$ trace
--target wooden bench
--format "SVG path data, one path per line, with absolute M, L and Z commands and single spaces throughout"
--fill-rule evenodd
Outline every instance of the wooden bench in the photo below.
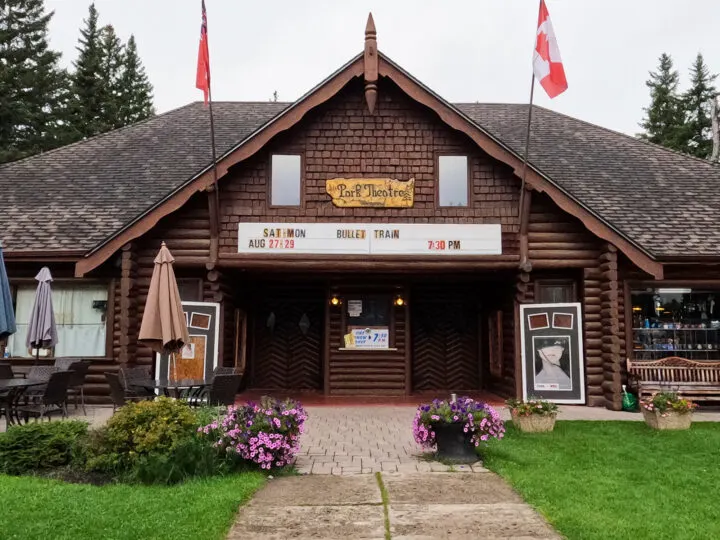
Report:
M 640 398 L 659 392 L 673 392 L 682 397 L 698 401 L 709 400 L 720 401 L 720 361 L 696 361 L 678 357 L 668 357 L 651 361 L 634 361 L 627 358 L 628 383 L 637 390 Z

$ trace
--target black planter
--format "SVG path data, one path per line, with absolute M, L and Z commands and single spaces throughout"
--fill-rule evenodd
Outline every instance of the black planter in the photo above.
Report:
M 432 428 L 436 435 L 437 451 L 437 457 L 440 459 L 464 463 L 472 463 L 478 461 L 478 457 L 475 451 L 475 447 L 471 440 L 471 434 L 464 432 L 464 423 L 443 424 L 433 424 Z

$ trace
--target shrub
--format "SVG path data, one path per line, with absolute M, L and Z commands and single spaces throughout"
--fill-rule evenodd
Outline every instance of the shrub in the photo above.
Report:
M 299 448 L 299 437 L 303 432 L 303 427 L 307 416 L 300 403 L 290 400 L 282 402 L 272 398 L 263 398 L 259 404 L 249 403 L 245 406 L 229 406 L 225 417 L 198 429 L 207 436 L 210 440 L 230 458 L 236 457 L 256 463 L 264 469 L 284 467 L 289 464 Z
M 0 434 L 0 473 L 15 475 L 26 474 L 70 465 L 78 456 L 81 441 L 87 436 L 88 424 L 80 421 L 57 421 L 59 422 L 35 423 L 10 427 L 6 433 Z
M 460 397 L 456 401 L 436 400 L 429 404 L 419 405 L 413 423 L 413 431 L 416 442 L 424 447 L 431 447 L 436 444 L 436 436 L 432 426 L 439 424 L 447 424 L 464 423 L 464 432 L 469 435 L 473 444 L 477 446 L 491 438 L 501 439 L 504 435 L 505 429 L 504 424 L 496 410 L 486 403 L 474 400 L 468 397 Z
M 668 392 L 662 392 L 653 395 L 649 398 L 645 398 L 641 400 L 641 404 L 644 409 L 648 411 L 655 411 L 659 412 L 661 416 L 666 416 L 670 412 L 675 412 L 681 414 L 686 414 L 691 412 L 698 406 L 690 400 L 679 398 L 676 393 Z
M 132 472 L 140 464 L 159 459 L 163 456 L 169 457 L 182 441 L 190 437 L 194 437 L 198 424 L 196 416 L 186 403 L 162 397 L 152 401 L 144 401 L 128 404 L 119 409 L 114 416 L 109 419 L 106 426 L 91 433 L 87 451 L 88 456 L 87 469 L 117 474 Z
M 535 399 L 530 399 L 525 401 L 512 398 L 505 401 L 510 410 L 512 415 L 517 416 L 528 416 L 532 415 L 547 416 L 552 416 L 557 414 L 558 409 L 558 405 L 545 400 Z

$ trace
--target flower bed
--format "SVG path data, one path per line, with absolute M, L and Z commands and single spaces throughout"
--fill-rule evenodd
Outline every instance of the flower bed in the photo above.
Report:
M 500 439 L 504 436 L 505 428 L 498 412 L 492 407 L 486 403 L 474 400 L 468 397 L 460 397 L 454 402 L 436 399 L 432 403 L 420 405 L 417 410 L 413 423 L 413 429 L 414 437 L 417 443 L 427 448 L 433 448 L 437 442 L 434 426 L 442 424 L 463 424 L 463 433 L 467 434 L 470 443 L 476 447 L 492 438 Z
M 304 429 L 304 425 L 307 415 L 299 403 L 290 399 L 283 402 L 265 397 L 259 404 L 249 403 L 244 406 L 229 406 L 224 418 L 199 428 L 198 431 L 217 441 L 215 445 L 228 455 L 234 455 L 257 464 L 264 469 L 280 468 L 289 464 L 299 449 L 299 439 Z

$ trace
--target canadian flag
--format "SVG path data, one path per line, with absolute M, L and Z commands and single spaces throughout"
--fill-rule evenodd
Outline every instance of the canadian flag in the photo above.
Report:
M 553 98 L 565 91 L 568 86 L 556 38 L 545 2 L 541 0 L 539 13 L 536 44 L 533 57 L 533 67 L 535 76 L 550 97 Z

